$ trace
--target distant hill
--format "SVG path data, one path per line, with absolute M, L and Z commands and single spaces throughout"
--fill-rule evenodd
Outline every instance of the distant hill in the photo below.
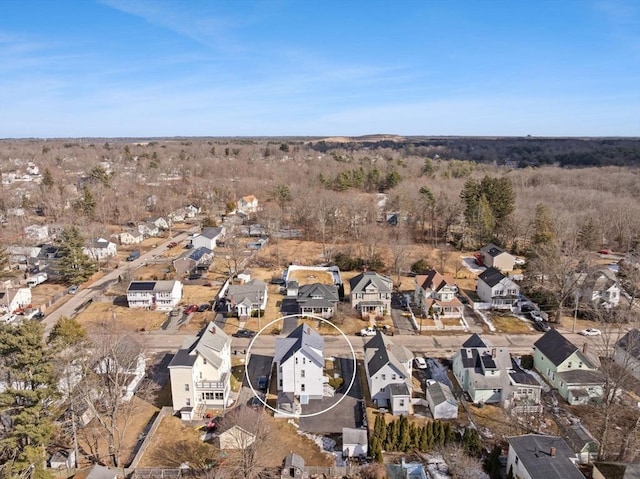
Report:
M 334 137 L 316 140 L 310 143 L 310 147 L 317 151 L 325 152 L 337 149 L 357 149 L 361 148 L 376 149 L 409 150 L 414 154 L 433 158 L 466 160 L 484 163 L 506 164 L 513 167 L 520 167 L 556 164 L 567 167 L 606 166 L 640 166 L 640 138 L 553 138 L 531 137 L 406 137 L 394 135 L 368 135 L 359 137 Z

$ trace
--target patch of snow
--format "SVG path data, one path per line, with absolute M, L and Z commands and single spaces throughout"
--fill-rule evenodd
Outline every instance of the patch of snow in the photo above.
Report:
M 447 385 L 452 389 L 452 385 L 447 374 L 447 368 L 440 363 L 437 359 L 427 358 L 427 366 L 430 378 Z
M 496 328 L 493 324 L 489 318 L 487 314 L 481 311 L 476 311 L 476 313 L 480 316 L 483 321 L 489 328 L 490 332 L 495 332 Z
M 476 262 L 474 257 L 470 257 L 466 256 L 467 257 L 462 257 L 462 265 L 470 271 L 476 274 L 477 274 L 481 273 L 487 269 L 483 266 L 479 266 Z
M 297 433 L 311 440 L 325 453 L 336 458 L 336 462 L 338 461 L 338 457 L 340 457 L 340 461 L 342 461 L 342 451 L 335 451 L 336 441 L 330 438 L 316 435 L 304 432 L 299 431 L 298 429 Z

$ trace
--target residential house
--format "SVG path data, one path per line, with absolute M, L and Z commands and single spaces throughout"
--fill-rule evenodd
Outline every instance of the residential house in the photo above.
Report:
M 281 479 L 305 479 L 309 477 L 305 470 L 305 463 L 304 459 L 300 456 L 294 453 L 290 453 L 284 458 L 283 468 L 281 472 Z
M 230 311 L 234 311 L 240 318 L 244 318 L 251 317 L 254 312 L 263 311 L 266 307 L 268 295 L 266 283 L 258 279 L 253 279 L 243 284 L 237 285 L 230 285 L 226 293 L 227 304 Z
M 5 288 L 4 290 L 0 290 L 0 312 L 5 312 L 12 313 L 17 310 L 26 307 L 32 303 L 32 295 L 31 288 Z
M 426 391 L 426 398 L 429 408 L 434 419 L 455 419 L 458 415 L 458 403 L 451 390 L 447 385 L 437 381 L 431 380 L 427 382 Z
M 214 250 L 216 248 L 218 240 L 222 239 L 225 233 L 225 227 L 206 227 L 202 229 L 200 234 L 196 236 L 192 239 L 192 243 L 194 248 L 205 247 L 210 250 Z
M 179 411 L 183 420 L 191 420 L 195 418 L 200 418 L 207 408 L 223 408 L 228 406 L 230 391 L 231 351 L 231 338 L 219 327 L 212 322 L 203 328 L 196 337 L 185 337 L 182 348 L 178 350 L 168 367 L 170 374 L 173 407 L 174 413 Z
M 605 308 L 609 308 L 617 306 L 620 300 L 621 291 L 618 280 L 615 273 L 606 267 L 601 269 L 594 269 L 586 272 L 574 273 L 574 279 L 575 283 L 579 288 L 579 300 L 584 301 L 594 306 L 600 306 Z
M 138 244 L 142 242 L 144 238 L 144 236 L 142 232 L 134 230 L 128 230 L 123 232 L 118 235 L 118 239 L 121 245 L 125 245 Z
M 597 461 L 593 463 L 592 479 L 640 479 L 640 464 L 636 463 L 611 462 L 607 461 Z
M 132 337 L 128 336 L 117 342 L 110 351 L 114 355 L 105 355 L 98 362 L 95 368 L 95 373 L 112 377 L 118 376 L 126 379 L 126 384 L 121 383 L 123 387 L 121 401 L 128 401 L 132 398 L 137 387 L 145 376 L 146 364 L 146 359 L 141 345 L 135 341 Z M 71 383 L 66 380 L 59 382 L 68 393 Z M 78 370 L 70 372 L 71 376 L 81 374 Z M 70 377 L 70 380 L 75 381 L 75 378 Z
M 197 216 L 201 212 L 201 208 L 198 206 L 193 204 L 189 204 L 184 207 L 185 215 L 186 218 L 193 218 Z
M 39 242 L 45 241 L 49 239 L 49 230 L 47 225 L 38 225 L 35 224 L 24 227 L 24 234 L 26 239 L 34 241 Z
M 160 310 L 170 310 L 176 307 L 182 298 L 183 290 L 183 284 L 179 281 L 132 281 L 127 290 L 127 300 L 129 308 L 154 308 Z
M 586 404 L 592 400 L 600 400 L 603 393 L 603 377 L 598 371 L 596 363 L 577 347 L 555 329 L 551 329 L 534 343 L 534 367 L 547 382 L 571 405 Z
M 581 423 L 577 422 L 578 423 L 571 423 L 563 428 L 563 435 L 566 441 L 578 458 L 581 463 L 588 463 L 597 459 L 600 448 L 600 444 L 598 440 L 594 438 L 588 429 Z
M 298 287 L 297 281 L 292 281 L 288 283 L 287 294 L 289 298 L 295 298 L 298 313 L 303 315 L 308 314 L 312 314 L 327 319 L 333 317 L 337 305 L 339 301 L 338 288 L 334 285 L 329 285 L 318 283 L 305 285 Z
M 505 309 L 510 310 L 516 307 L 520 291 L 520 286 L 503 274 L 496 268 L 490 267 L 484 271 L 478 276 L 477 287 L 477 294 L 483 302 L 490 304 L 492 309 Z
M 138 231 L 143 234 L 144 237 L 157 237 L 160 233 L 160 228 L 153 223 L 149 222 L 144 222 L 138 225 Z
M 640 330 L 636 329 L 632 329 L 616 342 L 613 358 L 614 361 L 620 366 L 627 369 L 633 376 L 640 380 Z
M 501 271 L 512 271 L 514 268 L 516 257 L 507 252 L 494 244 L 489 244 L 480 249 L 480 253 L 482 257 L 483 265 L 489 268 L 495 268 Z
M 342 429 L 342 457 L 366 457 L 368 452 L 368 447 L 367 428 L 345 428 Z
M 32 266 L 37 265 L 37 259 L 42 248 L 38 246 L 10 246 L 7 248 L 10 255 L 9 259 L 9 263 L 12 267 L 16 267 L 21 270 L 29 270 Z
M 394 414 L 406 414 L 410 412 L 412 385 L 412 368 L 413 354 L 404 346 L 395 344 L 379 330 L 364 346 L 365 359 L 364 365 L 372 401 L 379 407 L 384 408 L 390 407 Z
M 216 437 L 216 445 L 222 450 L 242 450 L 251 446 L 256 441 L 256 435 L 237 425 L 234 425 L 218 433 Z
M 389 314 L 391 309 L 391 298 L 393 287 L 393 283 L 391 279 L 374 272 L 367 271 L 359 274 L 350 280 L 350 290 L 351 306 L 361 312 L 363 316 L 368 314 L 383 315 Z
M 414 303 L 421 306 L 425 314 L 431 314 L 444 317 L 459 318 L 463 317 L 464 306 L 456 296 L 458 289 L 452 277 L 443 275 L 435 270 L 429 270 L 423 275 L 416 275 L 415 280 Z
M 583 475 L 576 466 L 576 456 L 567 444 L 561 437 L 533 434 L 529 434 L 521 436 L 513 436 L 507 438 L 509 445 L 506 470 L 516 478 L 527 479 L 584 479 Z
M 56 246 L 50 244 L 42 245 L 42 246 L 34 264 L 38 266 L 39 271 L 43 271 L 47 269 L 56 269 L 57 264 L 60 258 L 59 252 L 60 248 Z
M 90 241 L 87 245 L 83 247 L 83 253 L 91 259 L 96 260 L 103 260 L 112 256 L 116 256 L 117 252 L 117 248 L 115 243 L 109 241 L 103 238 L 95 238 Z
M 277 373 L 277 389 L 279 393 L 290 394 L 299 399 L 301 404 L 307 404 L 310 399 L 322 399 L 325 379 L 324 372 L 324 338 L 306 324 L 301 324 L 286 337 L 276 339 L 274 361 Z
M 243 197 L 238 200 L 236 208 L 238 212 L 247 215 L 258 212 L 258 199 L 253 195 L 249 195 Z
M 184 252 L 177 258 L 173 262 L 174 268 L 179 276 L 183 276 L 194 271 L 199 267 L 209 268 L 207 266 L 211 263 L 213 256 L 213 252 L 209 249 L 205 247 L 199 247 L 199 248 L 188 250 Z
M 75 451 L 72 449 L 63 449 L 58 451 L 57 451 L 50 457 L 49 462 L 49 467 L 52 469 L 70 469 L 75 468 L 76 462 Z
M 474 403 L 498 403 L 505 407 L 513 407 L 518 406 L 529 412 L 540 412 L 540 401 L 541 385 L 530 375 L 518 367 L 511 357 L 508 348 L 492 346 L 478 335 L 474 334 L 465 341 L 453 360 L 453 373 L 464 392 L 468 394 Z
M 171 225 L 169 220 L 166 219 L 162 217 L 151 217 L 153 218 L 149 218 L 146 222 L 154 225 L 161 231 L 163 231 L 168 230 Z

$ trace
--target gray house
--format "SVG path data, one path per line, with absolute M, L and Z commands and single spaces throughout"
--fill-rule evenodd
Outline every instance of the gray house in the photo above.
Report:
M 640 380 L 640 330 L 636 329 L 632 329 L 626 333 L 623 337 L 618 340 L 616 344 L 613 358 L 616 363 L 622 367 L 627 369 L 633 376 Z
M 295 297 L 298 314 L 313 314 L 326 319 L 333 317 L 337 305 L 339 301 L 338 288 L 334 285 L 329 285 L 316 283 L 300 286 L 295 280 L 288 283 L 287 294 Z
M 507 460 L 507 471 L 512 471 L 514 477 L 534 479 L 584 479 L 584 475 L 580 472 L 575 463 L 577 459 L 575 454 L 561 437 L 532 434 L 520 436 L 508 437 L 509 448 Z

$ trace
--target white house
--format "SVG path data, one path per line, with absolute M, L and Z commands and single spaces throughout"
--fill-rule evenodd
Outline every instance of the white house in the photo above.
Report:
M 349 281 L 350 285 L 350 290 L 351 306 L 359 311 L 364 315 L 371 314 L 382 315 L 389 314 L 391 307 L 391 297 L 393 286 L 392 280 L 375 272 L 366 271 L 354 277 Z
M 236 209 L 240 213 L 248 215 L 252 213 L 256 213 L 258 210 L 258 199 L 253 195 L 249 195 L 243 197 L 238 200 Z
M 375 336 L 368 341 L 364 347 L 365 358 L 364 365 L 372 401 L 379 407 L 390 407 L 394 414 L 408 414 L 410 410 L 412 386 L 412 366 L 413 354 L 405 346 L 393 344 L 390 339 L 378 331 Z
M 607 268 L 591 270 L 587 272 L 575 273 L 575 281 L 579 288 L 579 295 L 580 301 L 586 301 L 595 306 L 601 306 L 607 308 L 615 307 L 619 304 L 621 292 L 617 277 L 614 272 Z
M 310 400 L 323 398 L 324 380 L 324 338 L 306 324 L 301 324 L 286 337 L 276 339 L 274 362 L 276 364 L 278 392 L 293 394 L 304 405 Z
M 5 312 L 12 313 L 18 309 L 26 307 L 32 303 L 32 297 L 31 288 L 5 288 L 4 290 L 0 290 L 0 312 Z
M 244 318 L 249 317 L 258 310 L 263 311 L 266 307 L 268 294 L 266 283 L 258 279 L 254 279 L 240 285 L 230 285 L 226 293 L 227 304 L 231 311 L 234 311 L 240 317 Z
M 458 415 L 458 403 L 450 389 L 447 385 L 437 381 L 428 381 L 426 389 L 426 398 L 431 412 L 434 419 L 455 419 Z
M 368 448 L 367 428 L 345 428 L 342 429 L 342 437 L 343 441 L 342 452 L 342 457 L 350 457 L 367 456 Z
M 158 229 L 162 231 L 164 230 L 168 230 L 170 226 L 170 220 L 168 220 L 162 217 L 151 217 L 153 218 L 149 218 L 146 222 L 155 225 Z
M 568 340 L 555 329 L 551 329 L 534 343 L 534 367 L 547 382 L 571 405 L 586 404 L 593 400 L 598 400 L 602 397 L 604 380 L 595 362 Z
M 128 230 L 123 232 L 118 235 L 118 239 L 121 245 L 126 245 L 137 244 L 141 243 L 144 239 L 144 235 L 140 231 L 132 230 Z
M 183 292 L 183 284 L 179 281 L 132 281 L 127 290 L 127 299 L 129 308 L 154 308 L 160 310 L 171 310 L 180 302 Z
M 49 236 L 49 230 L 47 225 L 37 225 L 35 224 L 24 227 L 24 234 L 27 239 L 35 241 L 44 241 L 48 240 Z
M 635 377 L 640 381 L 640 330 L 636 329 L 632 329 L 616 342 L 613 359 L 618 365 L 626 369 Z
M 428 314 L 432 314 L 444 317 L 459 318 L 463 317 L 464 306 L 456 296 L 458 289 L 452 277 L 441 274 L 434 270 L 429 270 L 425 275 L 416 275 L 415 280 L 414 302 L 422 307 L 423 311 Z
M 482 272 L 478 277 L 477 286 L 477 294 L 483 302 L 491 304 L 492 309 L 505 309 L 510 310 L 517 305 L 518 298 L 520 291 L 519 285 L 503 274 L 496 268 L 491 267 Z
M 87 245 L 83 247 L 83 253 L 90 258 L 94 260 L 102 260 L 111 257 L 116 256 L 117 252 L 117 248 L 115 243 L 109 241 L 103 238 L 96 238 L 91 240 Z
M 191 242 L 194 248 L 204 247 L 210 250 L 214 250 L 217 245 L 217 241 L 223 237 L 225 233 L 225 227 L 206 227 L 202 229 L 201 233 L 194 237 Z
M 577 459 L 575 454 L 561 437 L 533 434 L 529 434 L 521 436 L 513 436 L 507 438 L 509 445 L 506 470 L 516 478 L 527 479 L 581 479 L 585 477 L 576 466 Z
M 168 367 L 170 373 L 173 407 L 174 412 L 180 412 L 183 420 L 191 420 L 195 418 L 200 418 L 207 408 L 223 408 L 228 406 L 230 391 L 231 353 L 231 338 L 220 328 L 212 322 L 200 331 L 197 337 L 185 337 L 182 348 L 178 350 Z
M 138 225 L 138 231 L 143 234 L 144 237 L 157 237 L 160 233 L 160 229 L 153 223 L 149 222 L 145 222 Z

